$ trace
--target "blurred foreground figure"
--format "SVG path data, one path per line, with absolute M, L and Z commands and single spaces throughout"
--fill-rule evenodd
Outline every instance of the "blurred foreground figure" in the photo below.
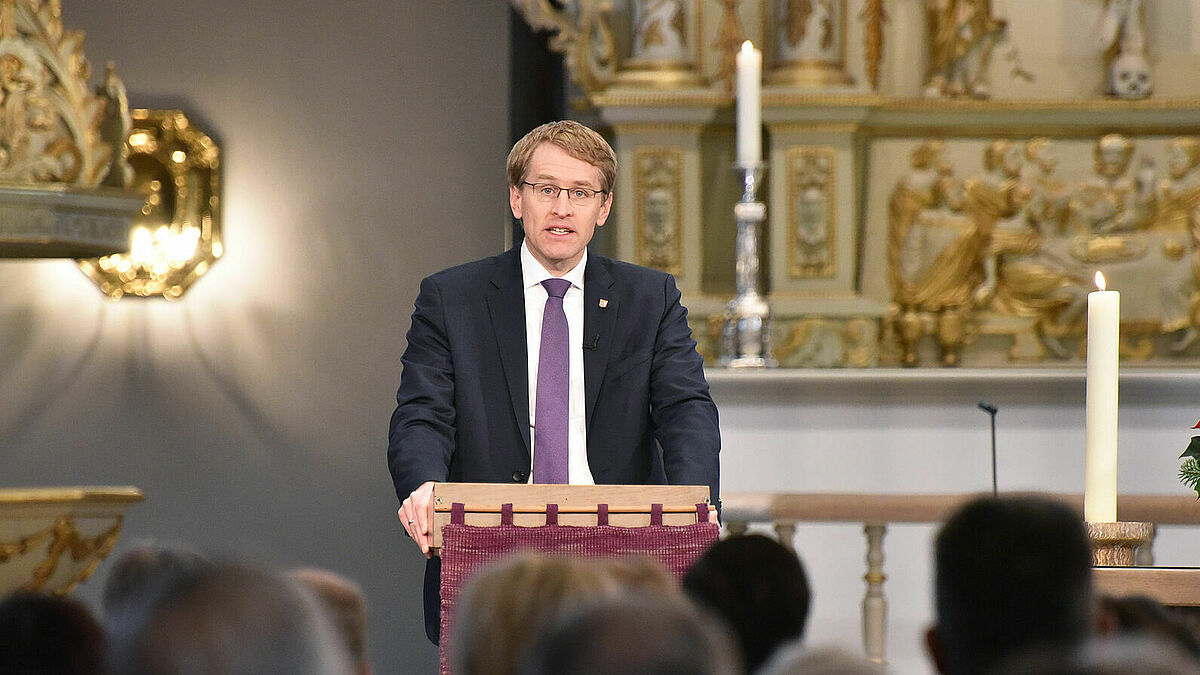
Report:
M 1080 645 L 1089 633 L 1092 604 L 1091 544 L 1081 517 L 1062 503 L 1036 496 L 983 497 L 966 504 L 945 523 L 935 542 L 935 590 L 936 624 L 927 632 L 927 647 L 939 672 L 949 675 L 979 674 L 1008 656 L 1039 647 L 1067 650 Z
M 314 597 L 296 582 L 243 565 L 223 564 L 182 580 L 161 595 L 142 625 L 133 627 L 128 644 L 116 656 L 111 672 L 126 675 L 351 675 L 350 658 Z
M 682 581 L 688 595 L 728 623 L 737 638 L 747 671 L 756 671 L 782 644 L 802 638 L 810 604 L 810 592 L 805 571 L 797 555 L 773 539 L 758 534 L 730 537 L 713 545 L 689 570 Z
M 510 675 L 516 671 L 519 658 L 536 639 L 559 620 L 566 611 L 597 601 L 633 594 L 660 599 L 665 602 L 678 600 L 678 591 L 666 570 L 654 560 L 633 558 L 614 560 L 587 559 L 561 555 L 518 553 L 490 565 L 477 573 L 464 590 L 456 610 L 450 648 L 452 671 L 456 675 Z
M 742 672 L 737 653 L 727 632 L 686 602 L 625 597 L 595 603 L 566 618 L 543 635 L 528 654 L 520 673 L 526 675 L 729 675 Z
M 100 625 L 84 605 L 70 598 L 20 592 L 7 596 L 0 604 L 0 672 L 9 675 L 98 675 L 103 673 L 103 657 L 104 636 Z
M 289 575 L 306 586 L 320 601 L 333 625 L 337 630 L 353 661 L 358 675 L 371 675 L 373 668 L 368 659 L 366 649 L 367 627 L 367 611 L 365 598 L 359 585 L 350 579 L 324 569 L 306 568 L 289 571 Z

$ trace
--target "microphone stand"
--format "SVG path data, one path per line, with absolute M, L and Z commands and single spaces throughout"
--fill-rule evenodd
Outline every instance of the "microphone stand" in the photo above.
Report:
M 977 405 L 982 410 L 988 413 L 990 417 L 991 437 L 992 480 L 993 486 L 993 497 L 998 496 L 997 473 L 996 431 L 996 415 L 998 411 L 998 407 L 984 401 L 979 401 Z

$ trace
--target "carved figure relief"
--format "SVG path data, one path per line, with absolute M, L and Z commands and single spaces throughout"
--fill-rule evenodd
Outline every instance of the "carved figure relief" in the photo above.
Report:
M 917 365 L 919 343 L 928 333 L 936 337 L 943 365 L 956 365 L 959 361 L 973 295 L 983 276 L 981 258 L 994 214 L 988 214 L 994 200 L 984 184 L 968 184 L 955 177 L 941 161 L 942 144 L 935 141 L 919 145 L 912 155 L 912 169 L 895 188 L 890 201 L 888 255 L 897 333 L 905 365 Z
M 991 0 L 926 0 L 926 14 L 930 48 L 924 93 L 928 97 L 949 97 L 966 96 L 986 99 L 990 94 L 988 72 L 993 51 L 998 40 L 1007 26 L 1006 20 L 992 16 Z
M 836 200 L 834 194 L 834 151 L 830 148 L 793 148 L 788 151 L 788 198 L 790 221 L 789 275 L 794 278 L 829 278 L 835 275 L 835 218 Z
M 1128 329 L 1127 355 L 1148 359 L 1155 351 L 1154 337 L 1163 335 L 1162 349 L 1178 353 L 1192 348 L 1200 332 L 1200 137 L 1174 137 L 1164 146 L 1170 176 L 1157 181 L 1151 159 L 1136 156 L 1136 144 L 1128 137 L 1110 134 L 1094 141 L 1092 175 L 1069 183 L 1057 177 L 1057 149 L 1049 138 L 1033 138 L 1022 147 L 1006 139 L 991 140 L 984 150 L 983 173 L 959 180 L 951 167 L 941 165 L 941 142 L 922 142 L 913 152 L 912 169 L 897 182 L 889 206 L 888 272 L 893 294 L 893 328 L 903 364 L 917 364 L 919 342 L 928 335 L 937 338 L 943 365 L 955 364 L 954 352 L 974 326 L 1006 317 L 1028 322 L 1022 330 L 1035 336 L 1045 358 L 1070 359 L 1080 356 L 1085 329 L 1086 301 L 1097 269 L 1127 298 L 1122 311 L 1123 331 Z M 971 302 L 962 301 L 962 293 L 970 289 Z
M 636 218 L 638 263 L 680 276 L 682 271 L 681 180 L 682 152 L 674 149 L 654 149 L 640 148 L 635 151 L 637 197 Z

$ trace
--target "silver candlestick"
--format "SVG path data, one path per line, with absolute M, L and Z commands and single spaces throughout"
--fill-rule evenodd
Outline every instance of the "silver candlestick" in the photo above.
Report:
M 737 222 L 735 274 L 737 295 L 727 304 L 722 335 L 722 353 L 718 364 L 729 367 L 775 367 L 777 363 L 770 352 L 771 313 L 765 297 L 758 290 L 760 236 L 760 226 L 765 220 L 765 204 L 756 200 L 756 196 L 766 164 L 737 162 L 733 167 L 743 175 L 744 190 L 741 200 L 734 206 L 734 214 Z

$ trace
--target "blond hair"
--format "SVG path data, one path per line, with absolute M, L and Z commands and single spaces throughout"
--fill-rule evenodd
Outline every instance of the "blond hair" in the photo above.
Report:
M 518 186 L 524 179 L 534 152 L 542 143 L 549 143 L 560 148 L 572 157 L 596 167 L 601 175 L 601 189 L 605 192 L 611 192 L 616 172 L 616 156 L 610 145 L 599 133 L 573 120 L 562 120 L 544 124 L 530 131 L 513 146 L 507 158 L 507 173 L 510 186 Z

